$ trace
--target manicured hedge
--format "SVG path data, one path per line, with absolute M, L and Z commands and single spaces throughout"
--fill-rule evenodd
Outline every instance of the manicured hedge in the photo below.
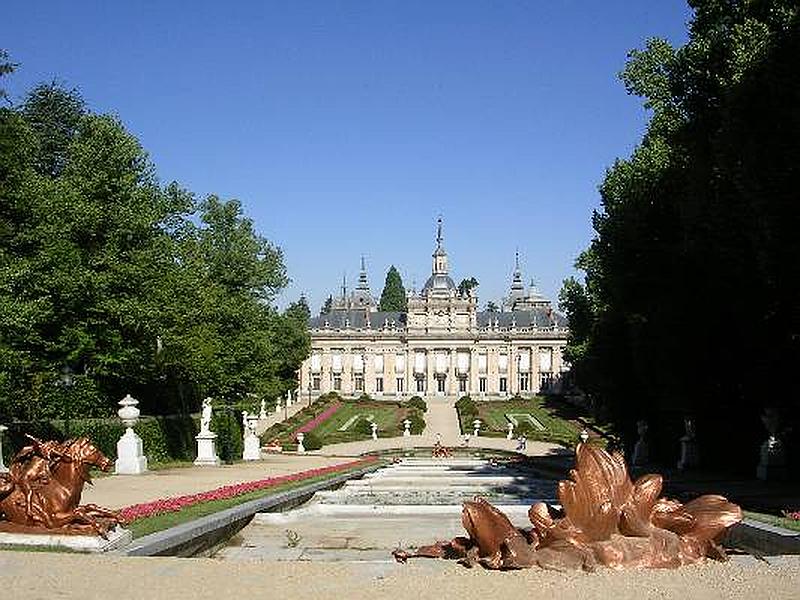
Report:
M 7 462 L 19 449 L 28 443 L 25 433 L 33 435 L 44 440 L 52 439 L 62 441 L 66 439 L 84 436 L 90 438 L 97 447 L 107 456 L 112 459 L 116 459 L 116 443 L 124 432 L 125 428 L 118 419 L 72 419 L 31 423 L 21 422 L 14 422 L 6 424 L 9 428 L 3 440 L 3 451 Z M 193 460 L 196 455 L 196 446 L 195 437 L 199 429 L 199 421 L 188 414 L 184 416 L 142 417 L 133 430 L 143 439 L 144 452 L 150 462 L 155 463 L 188 460 Z M 239 437 L 241 445 L 241 431 Z
M 427 412 L 427 405 L 424 399 L 419 396 L 413 396 L 408 400 L 407 405 L 408 407 L 417 409 L 423 413 Z

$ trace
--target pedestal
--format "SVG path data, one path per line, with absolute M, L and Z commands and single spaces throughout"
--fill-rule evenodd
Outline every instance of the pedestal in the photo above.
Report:
M 761 480 L 782 480 L 787 478 L 788 472 L 785 453 L 782 442 L 775 436 L 771 436 L 762 444 L 760 456 L 760 461 L 757 467 L 757 478 Z
M 699 465 L 699 461 L 697 443 L 694 438 L 685 437 L 681 439 L 681 457 L 677 466 L 679 470 L 684 470 L 693 468 Z
M 217 434 L 210 432 L 200 432 L 196 437 L 197 443 L 197 457 L 193 464 L 199 466 L 218 466 L 222 463 L 216 453 L 215 442 Z
M 640 466 L 648 464 L 649 460 L 649 446 L 647 441 L 643 439 L 639 439 L 635 444 L 631 461 L 633 465 Z
M 141 474 L 147 471 L 147 459 L 143 453 L 143 446 L 141 438 L 135 433 L 131 427 L 128 427 L 126 431 L 117 443 L 117 453 L 118 457 L 115 463 L 115 474 L 121 474 L 132 475 Z
M 248 435 L 244 437 L 243 461 L 253 461 L 260 460 L 261 457 L 260 452 L 260 441 L 258 437 L 253 435 Z

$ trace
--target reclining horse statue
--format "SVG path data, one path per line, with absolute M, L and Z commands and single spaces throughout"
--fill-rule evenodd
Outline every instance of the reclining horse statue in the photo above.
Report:
M 84 535 L 98 535 L 105 538 L 110 530 L 125 523 L 117 512 L 93 504 L 79 505 L 85 483 L 91 483 L 90 467 L 95 467 L 104 471 L 109 471 L 113 463 L 87 438 L 83 437 L 62 442 L 49 441 L 43 442 L 32 436 L 27 436 L 33 443 L 24 447 L 12 458 L 8 473 L 0 474 L 0 531 L 26 533 L 58 533 Z

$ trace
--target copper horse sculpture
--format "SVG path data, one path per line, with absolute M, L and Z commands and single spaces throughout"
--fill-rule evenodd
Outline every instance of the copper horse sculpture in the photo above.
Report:
M 106 536 L 117 524 L 124 525 L 124 521 L 117 512 L 91 504 L 80 506 L 80 500 L 85 483 L 91 483 L 90 468 L 95 467 L 105 471 L 109 471 L 113 463 L 85 437 L 66 441 L 62 443 L 51 441 L 43 442 L 29 435 L 32 444 L 21 449 L 12 459 L 8 473 L 0 475 L 0 531 L 26 533 L 40 532 Z
M 564 515 L 554 518 L 547 504 L 540 502 L 530 507 L 528 514 L 533 526 L 531 530 L 517 529 L 502 512 L 481 498 L 465 502 L 462 512 L 462 523 L 469 536 L 418 548 L 416 552 L 394 551 L 395 558 L 402 563 L 412 557 L 458 558 L 467 567 L 477 563 L 492 569 L 516 569 L 536 566 L 557 570 L 580 569 L 592 571 L 599 565 L 618 569 L 628 567 L 672 568 L 701 561 L 707 557 L 724 560 L 728 557 L 715 541 L 724 530 L 742 519 L 742 508 L 717 495 L 704 495 L 685 504 L 660 497 L 663 477 L 654 474 L 646 475 L 632 483 L 621 453 L 611 454 L 600 448 L 586 444 L 579 444 L 576 451 L 576 468 L 570 472 L 571 480 L 561 480 L 557 489 Z

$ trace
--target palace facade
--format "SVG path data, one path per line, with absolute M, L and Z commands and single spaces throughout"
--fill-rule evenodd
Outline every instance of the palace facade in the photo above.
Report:
M 357 287 L 348 295 L 345 285 L 329 313 L 310 319 L 311 353 L 300 369 L 300 389 L 311 397 L 332 391 L 347 395 L 369 394 L 374 397 L 446 396 L 503 397 L 560 391 L 563 376 L 569 369 L 562 356 L 568 333 L 566 318 L 552 308 L 550 301 L 540 295 L 533 285 L 525 289 L 517 257 L 509 294 L 496 311 L 478 311 L 478 297 L 470 290 L 460 294 L 449 273 L 448 257 L 444 248 L 440 218 L 431 275 L 420 292 L 412 290 L 407 293 L 407 312 L 381 312 L 370 290 L 363 258 Z

